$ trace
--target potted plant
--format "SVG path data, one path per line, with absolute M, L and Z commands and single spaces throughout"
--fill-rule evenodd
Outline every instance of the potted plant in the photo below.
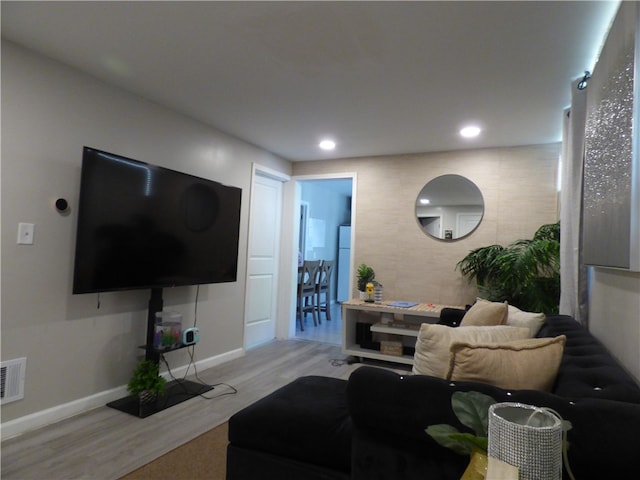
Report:
M 360 293 L 361 299 L 365 299 L 367 294 L 366 293 L 367 283 L 373 283 L 375 279 L 375 273 L 372 267 L 371 267 L 363 263 L 357 268 L 357 286 Z
M 488 440 L 489 407 L 497 402 L 493 398 L 484 394 L 472 391 L 468 392 L 457 391 L 452 394 L 451 401 L 453 412 L 461 423 L 473 430 L 475 434 L 460 432 L 456 427 L 446 424 L 431 425 L 425 430 L 437 443 L 462 455 L 470 455 L 470 463 L 460 480 L 479 480 L 485 478 L 488 460 L 487 456 Z
M 127 390 L 134 396 L 138 396 L 139 400 L 141 404 L 149 403 L 155 400 L 158 396 L 164 393 L 166 384 L 166 380 L 159 375 L 159 367 L 158 363 L 148 360 L 142 360 L 137 365 L 127 385 Z
M 505 301 L 523 310 L 553 314 L 558 312 L 560 292 L 560 223 L 541 225 L 532 239 L 518 240 L 505 247 L 498 245 L 485 246 L 473 250 L 456 265 L 464 276 L 468 277 L 469 281 L 475 280 L 481 296 L 492 301 Z

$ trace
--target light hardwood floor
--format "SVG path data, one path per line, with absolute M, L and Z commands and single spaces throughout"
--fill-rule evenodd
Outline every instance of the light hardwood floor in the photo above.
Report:
M 280 387 L 303 375 L 320 375 L 346 379 L 360 364 L 347 365 L 339 346 L 299 339 L 275 341 L 248 351 L 244 357 L 198 373 L 199 378 L 207 384 L 227 383 L 239 391 L 232 395 L 222 395 L 232 391 L 223 385 L 206 394 L 211 399 L 194 398 L 144 419 L 140 419 L 105 406 L 6 441 L 2 443 L 2 480 L 26 480 L 117 479 L 191 439 L 223 423 L 236 412 Z M 383 364 L 382 367 L 404 371 L 401 365 Z
M 341 308 L 341 303 L 333 303 L 330 308 L 331 320 L 326 320 L 325 312 L 320 314 L 321 324 L 314 325 L 310 313 L 306 319 L 304 332 L 300 330 L 299 320 L 296 320 L 296 338 L 300 339 L 304 339 L 337 345 L 341 345 L 342 335 Z

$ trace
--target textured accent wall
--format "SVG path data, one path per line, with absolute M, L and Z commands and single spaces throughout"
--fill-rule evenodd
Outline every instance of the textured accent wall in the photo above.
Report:
M 293 175 L 335 174 L 342 172 L 357 172 L 354 264 L 367 263 L 376 270 L 376 278 L 384 285 L 384 298 L 461 305 L 473 301 L 476 293 L 454 267 L 473 248 L 493 244 L 506 244 L 518 239 L 531 237 L 540 225 L 557 221 L 557 204 L 556 177 L 560 143 L 532 146 L 335 160 L 331 161 L 295 162 L 293 169 Z M 485 199 L 485 215 L 478 229 L 469 237 L 451 242 L 430 238 L 420 229 L 414 214 L 416 196 L 428 181 L 442 174 L 457 174 L 465 176 L 478 185 Z M 356 295 L 355 283 L 352 290 Z

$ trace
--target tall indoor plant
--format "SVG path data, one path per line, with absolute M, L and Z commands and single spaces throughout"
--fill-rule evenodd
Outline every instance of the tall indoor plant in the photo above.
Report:
M 518 240 L 505 247 L 498 245 L 485 246 L 473 250 L 459 262 L 456 266 L 469 281 L 475 280 L 481 296 L 491 301 L 505 301 L 524 310 L 553 314 L 558 312 L 560 292 L 560 224 L 558 223 L 542 225 L 537 231 L 532 239 Z

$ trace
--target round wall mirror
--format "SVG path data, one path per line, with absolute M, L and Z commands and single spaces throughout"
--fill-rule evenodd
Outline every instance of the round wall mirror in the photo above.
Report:
M 484 200 L 478 187 L 471 180 L 459 175 L 449 174 L 440 176 L 428 182 L 422 189 L 418 195 L 415 206 L 415 212 L 418 223 L 423 231 L 434 238 L 451 241 L 463 238 L 471 234 L 478 226 L 482 219 L 484 211 Z

